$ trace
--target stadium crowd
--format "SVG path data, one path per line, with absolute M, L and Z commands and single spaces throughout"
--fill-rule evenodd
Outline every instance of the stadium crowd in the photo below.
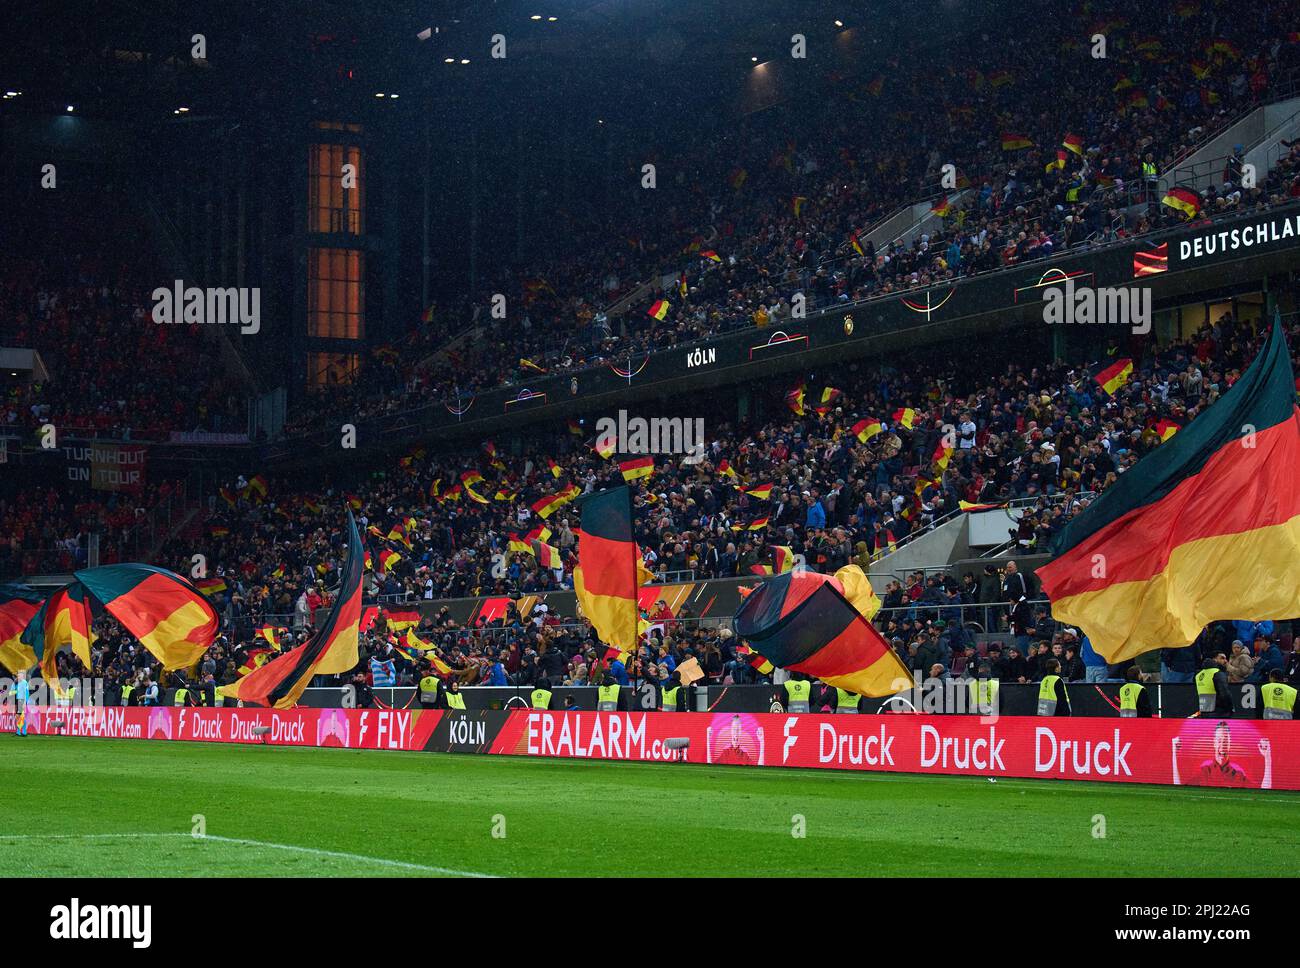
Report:
M 855 364 L 806 380 L 803 403 L 789 400 L 791 378 L 754 388 L 766 395 L 763 419 L 709 425 L 703 459 L 658 459 L 651 476 L 634 487 L 638 535 L 649 569 L 661 575 L 690 571 L 697 578 L 744 576 L 774 562 L 775 547 L 788 548 L 814 569 L 830 571 L 851 561 L 866 563 L 965 502 L 995 504 L 1021 499 L 1028 505 L 1011 540 L 1021 553 L 1039 549 L 1083 503 L 1221 395 L 1258 350 L 1259 332 L 1226 314 L 1200 332 L 1135 358 L 1133 376 L 1111 396 L 1098 385 L 1085 361 L 1028 368 L 1003 349 L 957 344 L 942 357 L 927 349 L 925 365 L 908 357 L 873 366 Z M 215 497 L 207 559 L 239 589 L 225 607 L 284 613 L 327 550 L 330 533 L 315 510 L 354 499 L 373 554 L 368 592 L 391 600 L 538 593 L 570 586 L 578 516 L 563 506 L 543 520 L 533 506 L 568 487 L 584 492 L 622 481 L 617 456 L 602 458 L 589 438 L 558 429 L 540 433 L 516 456 L 489 450 L 433 455 L 417 451 L 388 468 L 367 468 L 324 492 L 304 492 L 272 479 L 265 500 L 239 481 L 224 489 L 226 500 Z M 554 568 L 540 565 L 528 535 L 544 525 L 559 559 Z M 880 421 L 884 431 L 863 442 L 852 429 L 863 421 Z M 698 412 L 725 413 L 725 398 L 690 403 Z M 167 550 L 169 564 L 182 564 L 193 550 L 183 542 Z M 482 483 L 460 484 L 465 474 L 483 476 Z M 1125 357 L 1116 345 L 1106 364 Z M 511 552 L 512 534 L 527 546 Z M 400 556 L 386 566 L 383 552 Z
M 809 308 L 871 298 L 1152 231 L 1188 218 L 1149 189 L 1146 164 L 1163 173 L 1200 142 L 1254 105 L 1292 89 L 1300 59 L 1285 5 L 1269 3 L 1240 18 L 1191 3 L 1149 9 L 1093 3 L 1072 15 L 1035 25 L 1034 43 L 985 45 L 973 64 L 964 38 L 929 39 L 925 50 L 899 50 L 879 76 L 836 78 L 819 96 L 756 114 L 719 139 L 675 139 L 656 197 L 627 197 L 608 210 L 569 217 L 569 255 L 546 264 L 493 271 L 479 293 L 441 303 L 402 340 L 378 348 L 359 370 L 355 384 L 320 387 L 297 404 L 285 428 L 291 433 L 409 409 L 550 372 L 599 364 L 745 326 L 775 324 L 791 313 L 791 297 L 802 294 Z M 17 345 L 38 348 L 56 376 L 52 384 L 11 384 L 0 406 L 0 426 L 56 426 L 145 439 L 176 430 L 243 429 L 243 402 L 236 384 L 221 374 L 198 327 L 148 326 L 148 295 L 158 279 L 142 273 L 143 227 L 107 198 L 60 210 L 58 227 L 34 226 L 0 263 L 0 321 Z M 1240 157 L 1226 158 L 1217 183 L 1201 192 L 1200 217 L 1284 203 L 1300 195 L 1294 146 L 1254 189 L 1240 185 Z M 936 195 L 945 163 L 960 173 L 947 218 L 909 242 L 854 248 L 855 237 L 901 206 Z M 606 311 L 646 281 L 669 277 L 687 284 L 684 298 L 673 283 L 663 320 L 645 314 L 656 291 L 613 318 Z M 1084 41 L 1080 23 L 1108 38 L 1106 57 L 1095 57 Z M 507 296 L 507 318 L 494 319 L 488 305 L 496 292 Z M 451 348 L 446 340 L 481 327 L 474 339 Z M 131 253 L 131 258 L 91 258 L 89 251 Z M 144 379 L 135 362 L 151 359 L 151 379 Z
M 170 431 L 245 429 L 244 399 L 235 383 L 223 376 L 202 326 L 159 326 L 151 321 L 151 293 L 162 277 L 146 254 L 153 249 L 145 223 L 129 214 L 131 207 L 112 193 L 80 194 L 66 190 L 72 196 L 59 205 L 43 205 L 40 219 L 30 223 L 16 220 L 0 260 L 0 343 L 37 350 L 51 379 L 7 382 L 0 403 L 0 433 L 17 433 L 25 439 L 44 424 L 53 424 L 61 435 L 79 434 L 130 440 L 164 440 Z
M 1259 348 L 1259 330 L 1226 314 L 1198 334 L 1135 359 L 1133 377 L 1110 396 L 1081 364 L 1032 367 L 997 360 L 1000 351 L 958 345 L 943 364 L 931 349 L 925 368 L 901 358 L 886 366 L 850 366 L 824 381 L 840 391 L 820 413 L 810 407 L 821 396 L 809 390 L 802 415 L 794 413 L 787 380 L 767 386 L 767 418 L 711 431 L 703 460 L 657 462 L 653 476 L 634 485 L 636 534 L 649 566 L 662 577 L 689 571 L 694 579 L 746 575 L 776 567 L 778 546 L 824 572 L 854 561 L 866 568 L 894 542 L 925 528 L 963 501 L 992 505 L 1023 498 L 1025 512 L 1007 539 L 1017 554 L 1039 551 L 1070 514 L 1163 440 L 1160 427 L 1185 424 L 1229 387 Z M 563 505 L 542 522 L 530 506 L 568 487 L 591 490 L 622 481 L 616 461 L 596 454 L 589 441 L 560 429 L 514 457 L 489 448 L 456 455 L 413 453 L 393 467 L 338 481 L 330 492 L 297 492 L 271 477 L 265 499 L 245 480 L 230 483 L 199 546 L 227 588 L 213 596 L 230 637 L 213 657 L 215 683 L 234 677 L 259 625 L 285 626 L 289 643 L 306 638 L 341 566 L 341 509 L 352 501 L 370 554 L 366 593 L 389 604 L 473 595 L 519 596 L 569 587 L 579 521 L 577 510 Z M 1097 664 L 1082 642 L 1054 625 L 1030 589 L 1008 601 L 1005 575 L 911 575 L 885 592 L 879 627 L 919 669 L 940 665 L 952 675 L 981 660 L 1017 679 L 1055 650 L 1075 673 Z M 500 627 L 462 628 L 445 613 L 416 633 L 471 682 L 515 680 L 553 647 L 565 657 L 562 681 L 587 681 L 596 642 L 577 617 L 538 613 L 536 624 L 509 616 Z M 639 656 L 643 676 L 697 655 L 708 675 L 748 679 L 727 632 L 678 614 L 664 652 Z M 396 681 L 416 676 L 416 667 L 380 628 L 365 639 L 370 653 L 394 659 Z M 512 550 L 511 539 L 544 524 L 553 534 L 540 538 L 560 552 L 558 568 L 539 566 L 540 544 Z M 863 443 L 851 428 L 881 413 L 889 429 Z M 180 541 L 167 549 L 164 564 L 183 570 L 196 548 Z M 946 434 L 954 445 L 945 470 L 935 464 Z M 971 623 L 1002 638 L 1004 650 L 973 634 Z M 457 486 L 460 474 L 482 472 L 484 482 Z M 901 422 L 908 408 L 917 413 L 910 431 Z M 1264 636 L 1276 647 L 1286 629 Z M 1288 332 L 1296 344 L 1296 318 L 1289 317 Z M 1215 647 L 1229 647 L 1213 629 Z
M 0 580 L 11 580 L 24 575 L 66 573 L 87 565 L 89 535 L 97 534 L 99 564 L 112 564 L 146 551 L 150 511 L 181 493 L 181 482 L 164 481 L 147 484 L 138 494 L 70 490 L 67 486 L 27 486 L 6 489 L 0 496 Z
M 1108 665 L 1077 630 L 1052 622 L 1046 608 L 1027 605 L 1018 598 L 1023 586 L 1014 566 L 958 581 L 951 575 L 909 576 L 906 584 L 891 588 L 874 623 L 912 670 L 928 679 L 994 678 L 1008 684 L 1040 681 L 1054 659 L 1065 682 L 1123 682 L 1133 667 L 1150 681 L 1189 682 L 1208 658 L 1218 657 L 1229 682 L 1265 683 L 1276 669 L 1293 685 L 1300 685 L 1300 640 L 1289 622 L 1221 622 L 1210 625 L 1191 648 L 1154 651 L 1122 663 Z M 774 672 L 743 647 L 726 623 L 704 624 L 685 611 L 674 616 L 662 602 L 642 614 L 648 629 L 635 653 L 614 655 L 599 640 L 588 621 L 537 608 L 525 619 L 512 602 L 498 620 L 468 628 L 452 620 L 447 609 L 421 619 L 412 631 L 446 668 L 437 671 L 428 657 L 406 649 L 405 625 L 385 611 L 361 637 L 358 667 L 337 677 L 319 677 L 317 685 L 352 684 L 363 707 L 373 703 L 375 688 L 415 686 L 433 675 L 448 684 L 554 689 L 614 683 L 634 689 L 647 682 L 669 689 L 679 683 L 679 666 L 694 659 L 700 674 L 696 686 L 774 683 Z M 259 637 L 239 644 L 223 634 L 193 670 L 170 674 L 110 617 L 97 619 L 90 671 L 70 654 L 58 657 L 61 676 L 98 676 L 113 697 L 129 686 L 136 704 L 149 705 L 172 701 L 169 689 L 186 689 L 181 702 L 196 705 L 220 705 L 215 691 L 256 667 L 259 656 L 272 657 L 278 652 Z M 278 629 L 278 650 L 290 650 L 310 638 L 315 626 Z
M 1290 146 L 1270 175 L 1251 188 L 1242 185 L 1240 145 L 1199 197 L 1196 213 L 1164 204 L 1151 171 L 1164 172 L 1249 108 L 1294 86 L 1300 58 L 1283 5 L 1270 4 L 1238 19 L 1189 3 L 1175 9 L 1115 7 L 1111 17 L 1092 3 L 1093 29 L 1111 42 L 1106 57 L 1095 57 L 1080 35 L 1079 18 L 1067 16 L 1036 26 L 1035 42 L 986 48 L 979 68 L 957 67 L 969 58 L 896 55 L 887 72 L 858 87 L 845 81 L 819 102 L 766 111 L 719 143 L 700 145 L 685 167 L 699 174 L 671 205 L 642 205 L 615 222 L 604 241 L 584 233 L 574 259 L 497 279 L 471 302 L 440 308 L 434 330 L 482 327 L 476 339 L 443 353 L 395 353 L 368 362 L 355 386 L 322 390 L 290 425 L 294 432 L 326 425 L 338 411 L 364 419 L 527 380 L 532 375 L 597 365 L 741 327 L 775 325 L 788 316 L 797 293 L 810 309 L 900 292 L 1202 219 L 1292 202 L 1300 193 L 1296 147 Z M 901 206 L 935 195 L 945 163 L 958 172 L 947 216 L 911 241 L 854 247 L 857 235 Z M 628 278 L 680 280 L 665 294 L 669 307 L 662 321 L 646 313 L 658 289 L 614 319 L 605 311 L 630 290 Z M 496 320 L 487 309 L 495 292 L 517 309 Z

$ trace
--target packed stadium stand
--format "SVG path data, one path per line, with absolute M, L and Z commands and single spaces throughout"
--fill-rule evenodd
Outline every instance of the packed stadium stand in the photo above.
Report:
M 1133 377 L 1112 396 L 1101 389 L 1083 363 L 1027 366 L 1008 355 L 957 343 L 944 355 L 926 349 L 925 363 L 905 357 L 812 380 L 805 413 L 795 414 L 788 378 L 766 386 L 774 416 L 761 424 L 708 426 L 704 459 L 656 459 L 654 475 L 634 485 L 638 542 L 660 580 L 686 574 L 697 580 L 770 574 L 780 552 L 796 555 L 812 570 L 831 572 L 853 561 L 873 575 L 892 547 L 951 517 L 961 501 L 990 507 L 1016 502 L 1022 512 L 1007 535 L 1009 553 L 1032 556 L 1095 493 L 1162 443 L 1161 424 L 1185 425 L 1222 394 L 1258 350 L 1259 330 L 1226 315 L 1188 340 L 1171 343 L 1136 361 Z M 231 479 L 210 500 L 214 513 L 163 548 L 159 563 L 185 572 L 197 548 L 225 587 L 212 595 L 231 634 L 203 667 L 219 683 L 233 681 L 250 649 L 266 647 L 257 628 L 286 628 L 289 641 L 308 635 L 342 565 L 341 511 L 353 505 L 373 562 L 366 580 L 368 599 L 393 607 L 483 595 L 516 599 L 571 588 L 578 515 L 564 506 L 543 521 L 531 507 L 572 485 L 586 492 L 623 482 L 617 463 L 563 426 L 540 431 L 534 447 L 514 457 L 486 448 L 437 455 L 419 448 L 382 469 L 367 466 L 325 488 L 298 490 L 274 476 Z M 1005 676 L 1034 678 L 1038 653 L 1063 655 L 1071 637 L 1041 606 L 1018 610 L 1006 598 L 1005 559 L 980 574 L 939 569 L 910 573 L 882 584 L 879 626 L 922 670 L 958 674 L 977 658 L 975 631 L 996 633 L 1010 650 Z M 590 626 L 574 614 L 539 613 L 527 622 L 511 606 L 496 620 L 468 629 L 445 612 L 424 616 L 416 634 L 441 645 L 445 659 L 474 683 L 492 679 L 497 658 L 511 683 L 529 684 L 544 673 L 556 683 L 583 685 L 603 655 Z M 748 681 L 755 675 L 737 654 L 726 622 L 701 622 L 648 607 L 647 618 L 665 621 L 665 640 L 641 658 L 656 675 L 695 653 L 712 680 Z M 367 637 L 368 659 L 394 660 L 400 682 L 414 682 L 420 667 L 380 625 Z M 556 568 L 543 567 L 528 532 L 550 527 L 542 541 L 560 552 Z M 891 428 L 863 443 L 851 428 L 880 413 Z M 115 636 L 102 639 L 105 664 L 121 674 Z M 1071 678 L 1085 677 L 1084 656 L 1074 630 Z M 811 402 L 833 379 L 837 393 L 820 414 Z M 945 429 L 955 433 L 955 448 L 941 470 Z M 892 416 L 911 409 L 917 414 L 911 431 Z M 460 485 L 461 475 L 482 470 L 482 484 Z M 1294 344 L 1297 316 L 1287 327 Z
M 361 416 L 399 411 L 508 382 L 525 382 L 540 369 L 566 372 L 748 326 L 774 327 L 791 318 L 794 296 L 809 310 L 870 299 L 1149 233 L 1186 222 L 1192 212 L 1167 205 L 1144 164 L 1165 175 L 1252 106 L 1299 92 L 1300 45 L 1290 42 L 1286 8 L 1270 3 L 1248 18 L 1226 18 L 1213 7 L 1122 9 L 1119 16 L 1095 15 L 1088 33 L 1122 28 L 1125 39 L 1101 61 L 1086 57 L 1077 16 L 1034 23 L 1034 43 L 996 45 L 987 62 L 933 72 L 932 63 L 960 64 L 962 39 L 936 53 L 902 52 L 890 58 L 886 70 L 814 104 L 761 113 L 720 144 L 700 143 L 687 168 L 698 175 L 668 221 L 660 207 L 640 206 L 563 264 L 533 266 L 466 301 L 436 309 L 437 326 L 474 327 L 479 339 L 446 355 L 403 354 L 425 366 L 378 360 L 342 398 L 343 412 Z M 1300 197 L 1296 146 L 1252 186 L 1243 186 L 1238 153 L 1221 158 L 1198 196 L 1196 216 L 1209 218 L 1282 204 Z M 638 282 L 661 276 L 687 287 L 661 320 L 643 313 L 653 296 L 617 320 L 605 313 Z M 925 231 L 875 244 L 869 230 L 900 207 L 924 199 L 947 216 Z M 496 292 L 524 310 L 522 318 L 493 319 L 489 305 Z M 292 425 L 299 430 L 334 418 L 315 401 Z M 943 188 L 941 166 L 954 166 L 953 183 Z

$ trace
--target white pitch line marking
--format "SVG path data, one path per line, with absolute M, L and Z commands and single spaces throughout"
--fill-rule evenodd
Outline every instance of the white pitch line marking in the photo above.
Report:
M 438 867 L 364 855 L 240 838 L 233 838 L 216 835 L 197 836 L 179 832 L 164 833 L 154 832 L 139 833 L 41 834 L 0 835 L 0 841 L 27 840 L 83 840 L 106 839 L 179 838 L 196 841 L 208 841 L 305 853 L 313 855 L 420 871 L 433 874 L 471 878 L 495 878 L 491 874 Z

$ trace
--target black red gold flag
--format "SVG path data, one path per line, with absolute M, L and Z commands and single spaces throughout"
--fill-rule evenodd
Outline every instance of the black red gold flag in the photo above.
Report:
M 580 504 L 581 526 L 578 538 L 578 563 L 574 570 L 575 592 L 584 614 L 593 624 L 601 641 L 624 651 L 635 650 L 638 637 L 638 587 L 651 578 L 633 538 L 631 496 L 629 488 L 623 486 L 590 495 Z
M 861 611 L 845 594 L 845 586 L 829 576 L 798 570 L 771 578 L 746 596 L 735 615 L 735 633 L 774 665 L 820 679 L 824 684 L 873 697 L 892 695 L 913 685 L 906 666 Z M 860 586 L 851 591 L 860 595 Z
M 1037 571 L 1057 620 L 1083 628 L 1096 652 L 1114 664 L 1155 648 L 1189 646 L 1209 623 L 1219 620 L 1271 620 L 1300 616 L 1300 491 L 1294 476 L 1300 464 L 1300 417 L 1286 337 L 1277 319 L 1267 342 L 1257 359 L 1217 402 L 1147 455 L 1065 525 L 1052 542 L 1053 559 Z
M 233 683 L 218 689 L 223 696 L 256 705 L 284 709 L 294 706 L 315 675 L 339 674 L 351 670 L 359 663 L 358 647 L 362 602 L 361 586 L 363 551 L 354 518 L 348 510 L 348 550 L 337 598 L 320 628 L 305 644 L 281 655 Z

